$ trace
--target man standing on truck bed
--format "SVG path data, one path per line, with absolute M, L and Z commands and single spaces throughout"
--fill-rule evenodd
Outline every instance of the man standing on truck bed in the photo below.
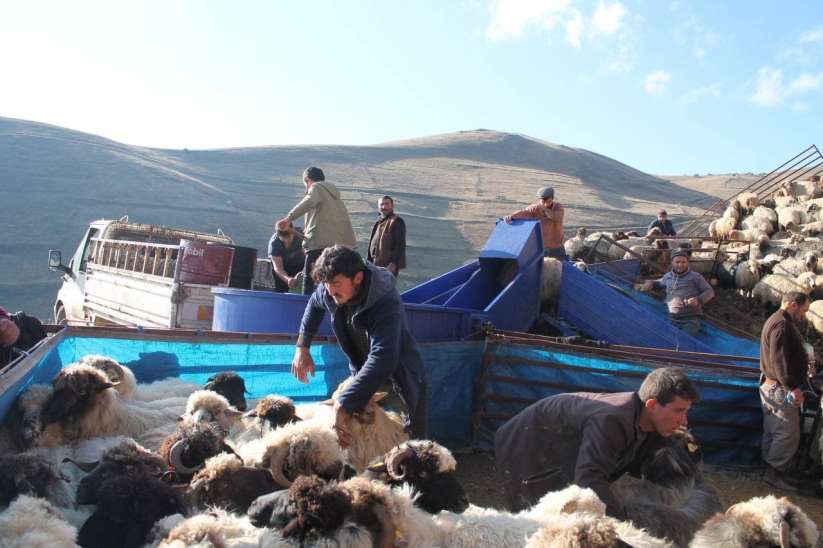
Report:
M 42 324 L 38 319 L 21 312 L 10 314 L 0 306 L 0 368 L 4 367 L 21 355 L 25 353 L 47 336 Z
M 354 248 L 356 244 L 356 240 L 346 207 L 337 188 L 332 184 L 325 181 L 324 173 L 320 168 L 311 166 L 303 172 L 303 181 L 306 188 L 306 195 L 284 218 L 278 221 L 277 229 L 284 229 L 297 218 L 306 214 L 303 246 L 306 253 L 303 272 L 304 276 L 303 294 L 309 295 L 313 293 L 315 285 L 311 275 L 311 267 L 325 248 L 338 244 Z
M 372 229 L 368 247 L 367 260 L 375 265 L 384 267 L 397 277 L 400 270 L 406 266 L 406 230 L 404 220 L 394 213 L 394 200 L 387 195 L 381 198 L 378 204 L 379 216 Z
M 303 237 L 294 227 L 293 223 L 290 222 L 287 229 L 283 230 L 276 228 L 276 233 L 270 238 L 268 249 L 269 258 L 272 265 L 276 291 L 286 293 L 296 284 L 298 274 L 305 266 L 305 254 L 302 247 Z
M 365 262 L 357 252 L 345 246 L 338 245 L 325 249 L 313 268 L 314 280 L 320 284 L 309 299 L 302 320 L 292 365 L 292 373 L 300 382 L 307 383 L 309 374 L 314 376 L 314 361 L 309 351 L 310 343 L 327 311 L 331 314 L 332 329 L 340 347 L 348 359 L 352 381 L 335 402 L 335 430 L 344 448 L 351 443 L 350 421 L 359 414 L 370 400 L 380 401 L 380 405 L 398 413 L 404 418 L 410 438 L 423 439 L 427 438 L 427 403 L 426 374 L 419 348 L 408 327 L 403 303 L 397 290 L 395 277 L 387 270 Z M 386 398 L 376 400 L 377 393 L 389 394 Z
M 550 187 L 543 187 L 537 193 L 538 201 L 503 218 L 507 224 L 516 219 L 535 219 L 540 221 L 545 256 L 552 257 L 564 261 L 566 257 L 563 242 L 563 232 L 564 210 L 563 206 L 554 200 L 554 190 Z

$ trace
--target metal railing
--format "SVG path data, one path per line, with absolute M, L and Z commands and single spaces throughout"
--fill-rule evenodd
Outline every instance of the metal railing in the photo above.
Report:
M 145 242 L 92 238 L 90 242 L 90 248 L 88 261 L 95 265 L 168 278 L 173 278 L 177 267 L 180 246 Z
M 717 200 L 699 216 L 680 229 L 680 234 L 684 236 L 696 236 L 708 233 L 708 226 L 712 221 L 721 215 L 729 202 L 744 193 L 755 193 L 761 200 L 772 194 L 783 184 L 789 181 L 803 179 L 804 177 L 818 175 L 823 173 L 823 155 L 815 145 L 811 145 L 800 153 L 796 155 L 743 189 L 724 199 Z

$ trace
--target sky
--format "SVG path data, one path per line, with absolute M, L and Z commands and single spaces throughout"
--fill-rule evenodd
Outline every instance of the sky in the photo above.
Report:
M 84 131 L 133 145 L 194 149 L 303 144 L 365 145 L 479 128 L 518 133 L 603 154 L 650 173 L 665 175 L 769 171 L 823 137 L 823 2 L 637 0 L 502 0 L 206 1 L 142 0 L 138 2 L 0 0 L 0 116 L 33 120 Z

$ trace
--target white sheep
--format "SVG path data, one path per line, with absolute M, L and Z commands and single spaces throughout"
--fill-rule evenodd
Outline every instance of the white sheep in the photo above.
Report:
M 819 333 L 823 334 L 823 300 L 818 300 L 811 303 L 806 318 L 811 322 L 813 326 Z
M 739 194 L 736 198 L 736 202 L 737 202 L 741 210 L 748 211 L 752 211 L 758 207 L 760 203 L 759 199 L 756 193 L 752 192 L 745 192 Z
M 798 202 L 797 198 L 793 196 L 776 196 L 774 197 L 776 208 L 785 207 L 789 207 L 797 204 Z
M 781 229 L 785 230 L 789 230 L 793 228 L 797 228 L 806 222 L 806 212 L 801 208 L 797 206 L 790 206 L 786 207 L 779 207 L 775 210 L 778 216 L 778 224 Z
M 725 514 L 719 514 L 707 521 L 696 534 L 691 544 L 691 548 L 746 548 L 752 546 L 761 546 L 811 548 L 817 545 L 819 533 L 816 525 L 802 510 L 785 497 L 778 499 L 772 495 L 756 497 L 734 505 L 727 510 Z
M 183 422 L 190 424 L 203 421 L 216 423 L 228 433 L 235 427 L 241 425 L 242 412 L 232 407 L 224 396 L 209 390 L 199 390 L 189 395 L 186 405 L 185 411 L 181 418 Z
M 45 499 L 21 495 L 11 503 L 9 507 L 0 514 L 0 545 L 4 548 L 76 548 L 77 529 L 66 521 L 65 516 L 55 507 Z
M 158 426 L 173 423 L 177 417 L 175 410 L 153 409 L 142 406 L 131 405 L 120 397 L 104 373 L 96 368 L 83 364 L 73 364 L 60 371 L 53 383 L 53 392 L 45 404 L 42 413 L 43 433 L 38 444 L 47 447 L 98 437 L 121 435 L 137 438 L 142 434 Z
M 737 265 L 735 272 L 735 288 L 743 294 L 747 296 L 751 296 L 752 291 L 761 278 L 758 261 L 751 259 Z
M 801 234 L 806 235 L 810 235 L 812 236 L 823 232 L 823 221 L 815 221 L 813 222 L 808 222 L 801 227 Z
M 568 256 L 570 260 L 574 260 L 582 256 L 586 249 L 586 238 L 587 230 L 584 228 L 579 228 L 575 236 L 569 239 L 564 242 L 564 247 L 566 255 Z
M 174 524 L 163 540 L 156 544 L 159 548 L 212 548 L 216 547 L 237 548 L 257 548 L 265 529 L 254 527 L 247 516 L 240 516 L 229 513 L 219 508 L 214 508 L 207 513 L 199 514 L 187 519 L 178 514 L 163 519 Z M 158 531 L 154 531 L 149 535 L 158 535 Z
M 752 217 L 764 219 L 776 225 L 778 221 L 778 216 L 775 210 L 771 208 L 761 205 L 757 206 L 752 213 Z
M 742 221 L 741 226 L 744 230 L 752 230 L 763 234 L 770 235 L 775 232 L 775 225 L 770 220 L 752 215 L 747 217 Z
M 806 253 L 801 257 L 789 257 L 779 262 L 773 269 L 773 273 L 788 276 L 796 277 L 805 272 L 817 272 L 819 259 L 816 252 L 811 251 Z
M 752 291 L 752 296 L 757 299 L 763 304 L 770 304 L 776 306 L 780 306 L 784 294 L 794 291 L 798 291 L 810 294 L 814 288 L 812 281 L 804 280 L 807 285 L 802 285 L 793 277 L 782 274 L 769 274 L 761 279 L 754 287 Z
M 559 292 L 562 276 L 562 262 L 557 259 L 546 256 L 543 260 L 543 265 L 541 277 L 541 288 L 540 297 L 541 303 L 549 302 L 555 300 Z

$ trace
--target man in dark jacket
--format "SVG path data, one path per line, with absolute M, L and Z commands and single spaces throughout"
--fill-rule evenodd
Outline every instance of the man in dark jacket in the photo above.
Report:
M 804 400 L 803 388 L 808 376 L 810 358 L 805 351 L 802 337 L 796 325 L 806 316 L 810 303 L 808 295 L 801 292 L 789 292 L 783 296 L 781 308 L 768 318 L 762 328 L 760 358 L 761 378 L 760 395 L 763 417 L 762 457 L 769 465 L 763 479 L 772 486 L 792 490 L 802 482 L 802 478 L 792 475 L 790 469 L 800 441 L 801 427 L 799 409 Z
M 21 312 L 10 314 L 0 306 L 0 368 L 4 367 L 20 355 L 24 354 L 39 342 L 47 336 L 42 324 L 38 319 Z
M 354 414 L 361 412 L 377 392 L 387 392 L 390 396 L 380 403 L 404 415 L 411 438 L 427 438 L 427 411 L 426 374 L 418 346 L 407 326 L 404 307 L 395 285 L 395 278 L 385 269 L 366 263 L 357 252 L 345 246 L 336 245 L 325 249 L 314 265 L 313 275 L 318 287 L 309 299 L 302 320 L 291 371 L 301 382 L 308 383 L 307 374 L 314 375 L 314 362 L 309 351 L 310 344 L 327 310 L 331 314 L 333 330 L 341 349 L 347 356 L 353 381 L 335 403 L 335 429 L 344 448 L 351 442 L 348 424 Z
M 367 260 L 378 266 L 385 267 L 397 277 L 400 270 L 406 267 L 406 231 L 405 224 L 402 218 L 394 214 L 394 202 L 390 196 L 383 196 L 378 204 L 380 213 L 380 217 L 373 227 L 369 241 Z
M 539 401 L 526 408 L 498 429 L 494 441 L 497 471 L 502 477 L 508 504 L 512 511 L 518 511 L 533 505 L 547 492 L 561 489 L 572 483 L 593 489 L 606 505 L 609 514 L 621 517 L 619 502 L 611 499 L 609 484 L 627 472 L 639 470 L 643 455 L 663 445 L 664 439 L 687 425 L 687 411 L 698 398 L 697 390 L 682 370 L 674 368 L 660 368 L 648 374 L 637 392 L 607 394 L 591 393 L 560 394 Z
M 676 232 L 671 221 L 668 219 L 666 210 L 660 210 L 657 219 L 652 222 L 649 226 L 647 232 L 651 232 L 652 228 L 659 228 L 661 231 L 663 236 L 675 236 Z

